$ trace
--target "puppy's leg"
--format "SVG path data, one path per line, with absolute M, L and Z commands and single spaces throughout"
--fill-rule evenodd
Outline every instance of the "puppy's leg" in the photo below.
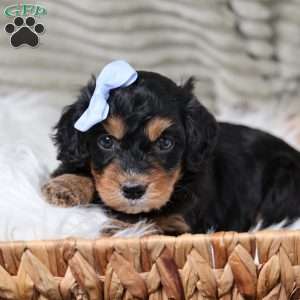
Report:
M 55 205 L 63 207 L 68 207 L 83 204 L 87 204 L 92 202 L 94 196 L 95 190 L 94 182 L 91 177 L 84 176 L 80 175 L 70 174 L 64 174 L 50 179 L 42 188 L 42 192 L 48 202 Z

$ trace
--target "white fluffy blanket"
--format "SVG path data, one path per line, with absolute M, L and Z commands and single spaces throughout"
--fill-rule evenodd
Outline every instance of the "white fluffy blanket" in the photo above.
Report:
M 97 237 L 100 226 L 108 219 L 99 208 L 70 208 L 64 209 L 51 206 L 46 203 L 41 196 L 40 187 L 49 175 L 49 170 L 55 167 L 55 151 L 51 144 L 49 136 L 51 126 L 53 126 L 59 116 L 59 110 L 46 104 L 43 100 L 50 95 L 22 92 L 12 95 L 1 95 L 0 132 L 0 138 L 1 142 L 0 151 L 0 240 L 39 239 L 52 239 L 70 236 Z
M 49 205 L 41 198 L 40 186 L 49 177 L 49 171 L 54 169 L 57 164 L 55 157 L 55 150 L 52 145 L 49 137 L 51 128 L 59 118 L 61 107 L 50 106 L 45 100 L 59 96 L 54 94 L 25 92 L 14 93 L 0 95 L 1 110 L 0 115 L 0 197 L 0 240 L 56 239 L 72 236 L 90 238 L 97 237 L 101 227 L 107 220 L 105 213 L 96 207 L 57 208 Z M 226 111 L 220 112 L 220 118 L 237 122 L 241 120 L 257 127 L 272 129 L 275 134 L 285 136 L 287 140 L 296 145 L 299 137 L 299 126 L 292 125 L 299 119 L 299 115 L 295 114 L 299 109 L 299 104 L 282 105 L 282 112 L 279 117 L 269 112 L 279 111 L 278 108 L 267 106 L 262 112 L 242 116 L 238 114 Z M 129 231 L 125 231 L 119 234 L 130 236 L 142 234 L 146 227 L 141 224 Z M 283 123 L 289 125 L 283 127 Z
M 55 150 L 51 143 L 50 136 L 51 128 L 59 118 L 61 107 L 50 106 L 45 99 L 59 97 L 53 93 L 40 93 L 20 92 L 15 94 L 1 95 L 0 100 L 1 107 L 0 116 L 0 210 L 0 240 L 20 240 L 55 239 L 73 236 L 85 238 L 96 238 L 99 234 L 99 230 L 108 219 L 104 212 L 100 208 L 93 206 L 87 207 L 59 208 L 47 204 L 42 197 L 39 187 L 49 178 L 49 171 L 53 170 L 57 163 L 55 159 Z M 145 230 L 151 230 L 151 226 L 142 222 L 129 230 L 124 230 L 118 233 L 119 236 L 138 236 L 143 234 Z

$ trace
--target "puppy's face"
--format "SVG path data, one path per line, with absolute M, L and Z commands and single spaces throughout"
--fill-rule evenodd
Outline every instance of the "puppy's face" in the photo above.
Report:
M 97 190 L 103 202 L 113 209 L 124 212 L 134 214 L 161 208 L 169 201 L 176 183 L 181 175 L 182 160 L 185 147 L 185 138 L 184 129 L 180 112 L 180 89 L 173 83 L 164 79 L 142 78 L 134 85 L 128 88 L 114 91 L 110 97 L 110 116 L 100 125 L 91 130 L 88 141 L 91 158 L 91 168 Z M 151 84 L 159 85 L 150 88 Z
M 128 87 L 112 90 L 108 101 L 110 108 L 108 118 L 85 133 L 81 133 L 74 128 L 74 124 L 86 109 L 95 88 L 95 80 L 91 81 L 82 91 L 78 101 L 66 108 L 60 120 L 57 125 L 54 140 L 58 148 L 58 159 L 62 161 L 64 165 L 75 170 L 92 173 L 99 196 L 106 205 L 116 210 L 127 213 L 134 214 L 160 209 L 173 199 L 173 195 L 176 184 L 181 177 L 190 178 L 190 174 L 201 170 L 203 162 L 207 159 L 214 148 L 217 135 L 217 124 L 214 118 L 197 100 L 193 94 L 193 79 L 189 80 L 184 86 L 178 86 L 167 78 L 155 73 L 147 72 L 138 72 L 138 80 Z

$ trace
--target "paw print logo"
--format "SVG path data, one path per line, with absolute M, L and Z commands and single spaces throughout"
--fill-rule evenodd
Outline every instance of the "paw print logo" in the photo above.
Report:
M 26 44 L 32 47 L 36 47 L 39 43 L 39 35 L 43 33 L 44 33 L 45 30 L 44 25 L 39 23 L 37 25 L 35 19 L 31 16 L 30 16 L 26 18 L 26 19 L 22 17 L 17 17 L 15 18 L 13 23 L 8 23 L 5 27 L 5 31 L 9 34 L 11 34 L 10 40 L 13 47 L 18 47 L 24 44 Z

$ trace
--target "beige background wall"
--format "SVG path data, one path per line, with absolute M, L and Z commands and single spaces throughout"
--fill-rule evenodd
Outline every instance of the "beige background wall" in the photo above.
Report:
M 2 89 L 31 88 L 35 90 L 48 90 L 68 95 L 76 90 L 87 81 L 91 73 L 97 73 L 103 65 L 113 59 L 120 58 L 126 59 L 137 68 L 159 71 L 179 81 L 193 74 L 200 80 L 197 86 L 197 95 L 211 104 L 218 100 L 217 107 L 221 103 L 241 109 L 256 109 L 265 101 L 278 101 L 293 98 L 298 99 L 300 71 L 300 0 L 294 0 L 168 0 L 72 0 L 32 1 L 27 3 L 40 3 L 48 9 L 48 15 L 39 19 L 46 27 L 46 32 L 41 38 L 40 47 L 33 49 L 25 46 L 15 50 L 9 45 L 8 36 L 4 30 L 0 30 L 0 84 Z M 15 0 L 0 0 L 1 11 L 5 6 L 15 3 Z M 0 25 L 1 29 L 10 19 L 1 15 Z M 69 102 L 68 98 L 52 97 L 56 101 Z

